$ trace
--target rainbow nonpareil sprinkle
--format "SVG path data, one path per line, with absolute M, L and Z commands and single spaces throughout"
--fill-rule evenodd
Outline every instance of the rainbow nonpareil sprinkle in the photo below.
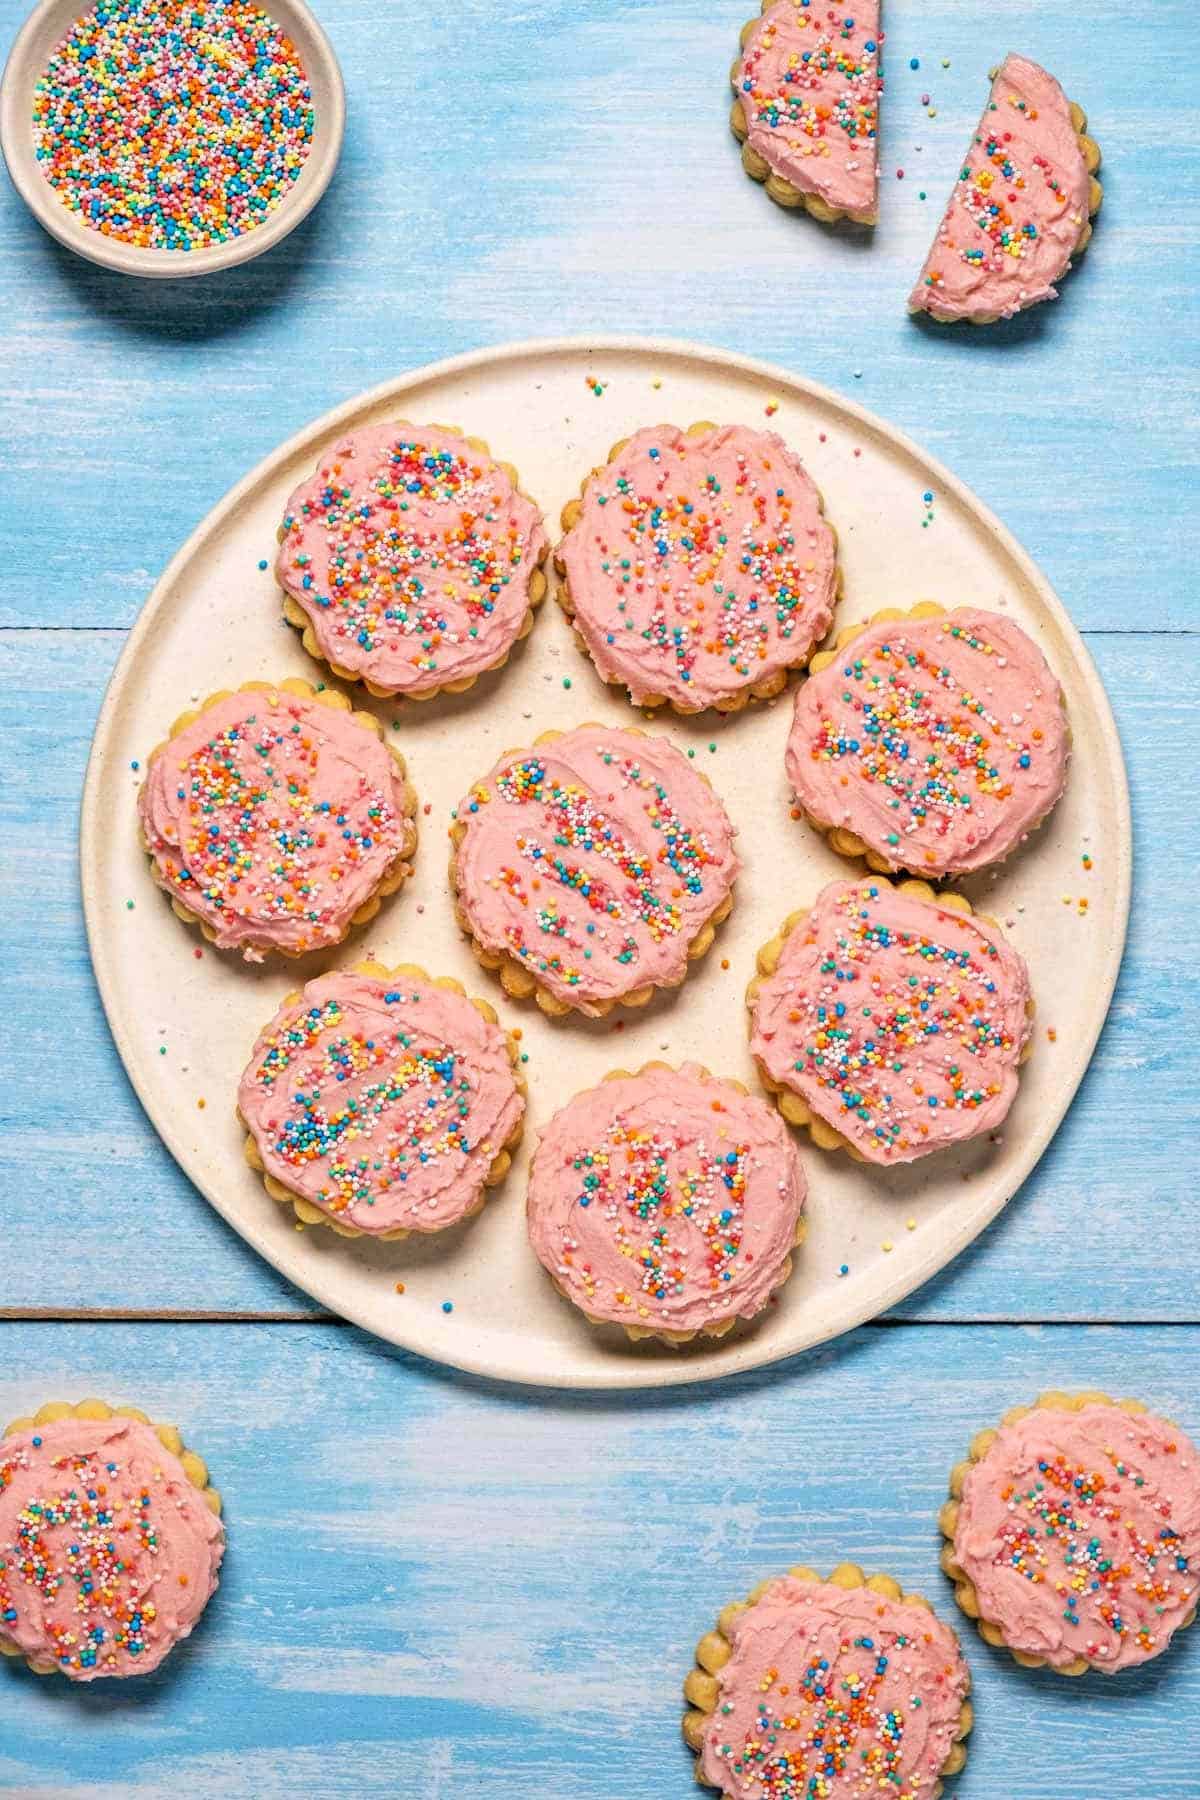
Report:
M 33 118 L 35 149 L 44 174 L 62 202 L 88 228 L 131 246 L 187 252 L 228 241 L 260 226 L 288 195 L 310 151 L 316 122 L 310 86 L 295 46 L 265 12 L 244 0 L 101 0 L 60 42 L 35 89 Z

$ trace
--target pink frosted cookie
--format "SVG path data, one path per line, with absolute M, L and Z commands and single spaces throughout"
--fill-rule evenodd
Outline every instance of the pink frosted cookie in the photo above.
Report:
M 1094 173 L 1100 164 L 1100 149 L 1086 134 L 1086 117 L 1045 70 L 1026 58 L 1010 54 L 995 74 L 987 106 L 964 159 L 946 211 L 909 302 L 909 310 L 947 322 L 991 323 L 1058 296 L 1055 285 L 1091 238 L 1091 218 L 1099 209 L 1103 193 Z
M 614 1070 L 598 1086 L 580 1093 L 550 1119 L 533 1159 L 526 1208 L 531 1245 L 560 1292 L 594 1324 L 617 1323 L 635 1340 L 652 1335 L 674 1343 L 724 1335 L 737 1321 L 758 1315 L 792 1272 L 792 1251 L 803 1239 L 806 1184 L 798 1156 L 776 1114 L 736 1083 L 717 1080 L 699 1065 L 647 1064 L 637 1075 Z
M 523 1131 L 525 1093 L 516 1041 L 500 1028 L 490 1004 L 470 997 L 453 978 L 431 978 L 421 968 L 364 962 L 351 970 L 322 975 L 288 998 L 259 1036 L 238 1088 L 238 1116 L 248 1131 L 246 1161 L 262 1174 L 271 1197 L 292 1205 L 301 1222 L 329 1224 L 339 1235 L 396 1239 L 446 1228 L 481 1210 L 487 1190 L 503 1180 Z
M 742 163 L 753 179 L 765 182 L 768 195 L 785 207 L 802 207 L 826 223 L 846 217 L 865 225 L 877 219 L 879 110 L 882 87 L 879 62 L 882 41 L 879 0 L 851 8 L 830 6 L 826 0 L 763 0 L 762 16 L 743 28 L 741 53 L 730 71 L 735 97 L 731 113 L 731 129 L 743 144 Z
M 175 1426 L 152 1426 L 143 1413 L 90 1399 L 75 1406 L 57 1401 L 7 1426 L 0 1438 L 0 1653 L 23 1657 L 37 1673 L 58 1670 L 75 1682 L 148 1674 L 193 1630 L 216 1588 L 225 1542 L 218 1497 L 200 1457 L 184 1449 Z
M 840 587 L 835 533 L 822 515 L 822 498 L 799 460 L 776 433 L 703 423 L 683 431 L 669 424 L 645 428 L 613 448 L 608 462 L 584 481 L 580 498 L 564 507 L 556 565 L 566 581 L 559 597 L 597 671 L 607 683 L 625 687 L 636 704 L 651 707 L 667 703 L 682 713 L 738 710 L 749 701 L 778 693 L 828 629 Z
M 998 1430 L 981 1431 L 951 1476 L 951 1492 L 938 1521 L 947 1539 L 941 1565 L 955 1582 L 957 1601 L 991 1645 L 1004 1645 L 1024 1666 L 1048 1665 L 1062 1674 L 1080 1675 L 1090 1668 L 1112 1673 L 1150 1660 L 1164 1652 L 1176 1631 L 1192 1623 L 1200 1596 L 1200 1451 L 1174 1424 L 1147 1411 L 1140 1401 L 1113 1401 L 1107 1394 L 1050 1392 L 1006 1414 Z
M 498 970 L 506 991 L 519 998 L 534 994 L 545 1012 L 603 1014 L 618 1002 L 640 1006 L 657 988 L 675 986 L 712 943 L 716 924 L 729 914 L 738 866 L 730 820 L 705 775 L 663 738 L 590 724 L 565 734 L 544 732 L 528 750 L 510 750 L 472 790 L 456 810 L 452 877 L 459 920 L 483 966 Z
M 442 690 L 461 693 L 483 672 L 502 666 L 516 641 L 527 634 L 547 586 L 540 566 L 549 548 L 539 510 L 519 489 L 516 469 L 492 458 L 485 443 L 447 428 L 394 421 L 343 435 L 323 453 L 317 472 L 290 496 L 282 525 L 276 568 L 288 621 L 301 628 L 306 649 L 344 679 L 362 681 L 374 695 L 427 699 Z
M 972 1727 L 969 1672 L 955 1633 L 935 1616 L 923 1596 L 904 1594 L 895 1580 L 843 1563 L 825 1580 L 804 1566 L 759 1584 L 744 1604 L 732 1603 L 696 1648 L 696 1665 L 685 1681 L 684 1739 L 697 1754 L 696 1779 L 731 1800 L 855 1800 L 886 1794 L 898 1800 L 937 1800 L 945 1777 L 959 1772 L 967 1760 L 965 1740 Z
M 866 856 L 872 867 L 938 877 L 974 871 L 1004 859 L 1050 812 L 1065 787 L 1070 742 L 1062 689 L 1038 648 L 1019 627 L 999 614 L 964 608 L 947 613 L 927 602 L 906 616 L 890 612 L 842 631 L 835 649 L 813 656 L 808 682 L 798 691 L 786 755 L 787 774 L 801 809 L 843 855 Z
M 335 944 L 378 911 L 381 896 L 395 892 L 412 873 L 416 800 L 399 753 L 383 745 L 381 728 L 371 714 L 351 712 L 345 696 L 290 678 L 280 683 L 254 682 L 215 695 L 174 722 L 169 739 L 152 752 L 137 803 L 141 830 L 154 879 L 171 897 L 174 910 L 219 948 L 239 950 L 247 961 L 260 961 L 272 949 L 290 957 Z
M 1018 1069 L 1030 1042 L 1031 1000 L 1027 966 L 991 922 L 973 915 L 966 900 L 913 881 L 894 887 L 882 877 L 826 885 L 809 909 L 793 914 L 758 957 L 759 975 L 750 983 L 751 1049 L 764 1082 L 790 1124 L 807 1125 L 820 1148 L 847 1148 L 860 1159 L 879 1164 L 905 1163 L 998 1129 L 1017 1091 Z

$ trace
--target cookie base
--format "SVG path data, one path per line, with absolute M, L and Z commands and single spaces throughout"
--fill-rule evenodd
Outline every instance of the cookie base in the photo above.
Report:
M 513 647 L 528 636 L 534 624 L 536 612 L 546 597 L 548 586 L 543 567 L 549 553 L 548 541 L 539 553 L 527 582 L 527 608 L 518 631 L 499 656 L 467 675 L 417 690 L 389 687 L 378 683 L 338 662 L 322 648 L 311 617 L 293 595 L 282 590 L 282 611 L 285 621 L 299 631 L 304 649 L 316 661 L 323 663 L 342 681 L 363 686 L 374 698 L 420 703 L 434 699 L 443 693 L 460 694 L 471 689 L 481 675 L 497 671 L 508 662 Z M 397 419 L 397 427 L 418 433 L 421 429 L 441 431 L 460 438 L 471 448 L 491 461 L 505 473 L 515 489 L 533 504 L 537 504 L 520 487 L 519 476 L 514 464 L 494 458 L 486 441 L 476 436 L 466 436 L 458 427 L 434 424 L 422 428 Z M 281 524 L 276 533 L 277 542 L 283 544 L 284 532 Z
M 293 1206 L 298 1229 L 322 1224 L 342 1238 L 365 1238 L 382 1242 L 399 1242 L 414 1234 L 429 1235 L 449 1229 L 477 1216 L 485 1205 L 490 1190 L 504 1181 L 524 1132 L 525 1108 L 486 1172 L 478 1198 L 464 1213 L 443 1225 L 398 1227 L 382 1232 L 369 1232 L 350 1224 L 294 1191 L 265 1169 L 257 1143 L 239 1108 L 235 1108 L 237 1120 L 247 1133 L 243 1146 L 244 1161 L 261 1176 L 268 1195 L 281 1204 Z M 402 964 L 389 968 L 370 958 L 352 966 L 348 972 L 384 980 L 407 976 L 465 997 L 489 1024 L 499 1025 L 499 1017 L 490 1003 L 468 994 L 462 984 L 452 977 L 433 977 L 416 964 Z M 527 1103 L 528 1087 L 521 1070 L 519 1041 L 513 1032 L 504 1033 L 516 1087 Z M 294 990 L 282 1000 L 280 1010 L 299 1002 L 302 990 Z
M 1093 233 L 1093 221 L 1100 211 L 1103 199 L 1103 188 L 1095 175 L 1101 165 L 1102 157 L 1099 145 L 1087 132 L 1087 115 L 1076 102 L 1068 100 L 1070 117 L 1089 177 L 1088 216 L 1081 228 L 1071 256 L 1079 256 L 1086 250 Z M 909 303 L 908 310 L 910 317 L 926 316 L 942 326 L 963 323 L 979 326 L 990 325 L 1017 314 L 996 311 L 947 316 L 922 305 Z M 999 71 L 997 66 L 989 71 L 989 80 L 994 80 Z M 1021 307 L 1018 312 L 1030 310 L 1033 307 Z M 1069 261 L 1064 274 L 1069 272 L 1072 265 Z
M 768 160 L 748 143 L 749 128 L 740 94 L 742 59 L 739 55 L 730 68 L 730 82 L 737 96 L 730 110 L 730 129 L 741 145 L 741 161 L 746 174 L 764 187 L 769 197 L 785 210 L 803 210 L 823 224 L 848 222 L 865 227 L 874 227 L 878 221 L 878 204 L 868 209 L 839 208 L 817 193 L 800 187 L 774 170 Z M 741 30 L 739 41 L 743 49 L 760 20 L 756 18 L 748 21 Z M 765 15 L 778 0 L 761 0 L 760 15 Z M 878 160 L 878 144 L 873 142 L 869 152 L 873 160 Z
M 720 1613 L 715 1629 L 702 1637 L 695 1651 L 695 1666 L 685 1679 L 682 1690 L 689 1705 L 682 1718 L 682 1735 L 689 1749 L 696 1753 L 695 1778 L 700 1786 L 710 1786 L 701 1773 L 700 1755 L 704 1731 L 719 1701 L 718 1673 L 727 1663 L 733 1649 L 727 1632 L 736 1617 L 756 1604 L 775 1577 L 760 1582 L 743 1602 L 733 1602 Z M 865 1588 L 885 1598 L 934 1611 L 922 1594 L 905 1592 L 893 1578 L 879 1574 L 867 1576 L 858 1564 L 842 1563 L 825 1578 L 807 1566 L 797 1566 L 786 1571 L 794 1580 L 816 1584 L 823 1582 L 845 1589 Z M 958 1774 L 967 1762 L 966 1740 L 973 1726 L 973 1710 L 969 1699 L 964 1699 L 953 1745 L 943 1765 L 938 1780 L 929 1793 L 929 1800 L 938 1800 L 945 1778 Z
M 264 940 L 249 940 L 243 945 L 229 947 L 231 952 L 260 959 L 273 952 L 292 960 L 343 943 L 353 930 L 377 916 L 383 898 L 395 894 L 414 873 L 412 859 L 418 842 L 417 793 L 408 778 L 405 760 L 394 746 L 386 745 L 387 752 L 401 780 L 401 804 L 404 829 L 402 843 L 387 871 L 369 898 L 347 920 L 340 936 L 327 942 L 296 950 Z M 350 701 L 336 689 L 316 688 L 302 678 L 289 677 L 277 683 L 259 680 L 242 683 L 237 689 L 220 689 L 175 718 L 167 737 L 149 753 L 146 772 L 171 741 L 211 707 L 235 692 L 286 692 L 335 710 L 352 711 L 355 720 L 383 742 L 383 728 L 373 714 L 353 711 Z M 150 861 L 150 875 L 169 897 L 174 914 L 186 923 L 198 927 L 207 941 L 217 947 L 217 930 L 182 902 L 169 882 L 161 878 L 155 858 L 139 822 L 139 840 Z
M 964 1483 L 972 1465 L 982 1460 L 998 1436 L 998 1428 L 988 1428 L 977 1433 L 971 1441 L 967 1458 L 953 1467 L 949 1485 L 950 1497 L 939 1510 L 938 1526 L 946 1541 L 940 1555 L 940 1567 L 954 1585 L 956 1601 L 964 1615 L 974 1621 L 983 1640 L 995 1648 L 1005 1648 L 1019 1665 L 1026 1668 L 1051 1668 L 1055 1673 L 1074 1678 L 1093 1670 L 1105 1675 L 1119 1672 L 1113 1668 L 1080 1656 L 1064 1664 L 1053 1665 L 1046 1658 L 1012 1647 L 998 1624 L 982 1617 L 976 1588 L 954 1557 L 954 1544 Z M 1031 1405 L 1019 1405 L 1008 1410 L 1001 1419 L 1001 1426 L 1014 1424 L 1035 1410 L 1078 1411 L 1090 1404 L 1108 1405 L 1133 1415 L 1149 1411 L 1143 1402 L 1133 1399 L 1115 1400 L 1105 1392 L 1095 1390 L 1072 1393 L 1052 1390 L 1039 1395 Z M 1197 1608 L 1194 1604 L 1171 1636 L 1189 1627 L 1196 1620 Z
M 725 715 L 742 711 L 749 703 L 771 701 L 786 689 L 789 678 L 804 671 L 815 648 L 815 641 L 795 658 L 759 681 L 736 689 L 711 703 L 690 707 L 665 694 L 652 693 L 636 696 L 620 676 L 600 677 L 607 686 L 624 691 L 631 703 L 649 713 L 666 706 L 680 717 L 691 717 L 713 710 Z M 560 515 L 564 536 L 575 528 L 582 514 L 582 500 L 589 482 L 598 478 L 619 456 L 631 439 L 626 435 L 612 446 L 605 464 L 594 467 L 580 484 L 580 497 L 567 502 Z M 576 623 L 576 609 L 561 555 L 556 551 L 553 563 L 560 582 L 555 598 L 571 626 L 577 646 L 597 673 L 585 637 Z M 844 573 L 836 557 L 839 542 L 837 528 L 826 518 L 824 497 L 814 481 L 818 510 L 832 536 L 835 561 L 834 591 L 831 610 L 835 612 L 844 592 Z M 685 428 L 684 436 L 702 436 L 719 428 L 711 421 L 698 421 Z
M 956 879 L 979 873 L 982 869 L 998 867 L 1045 822 L 1061 797 L 1061 789 L 1046 810 L 1029 825 L 1005 856 L 992 859 L 973 870 L 931 869 L 916 870 L 901 861 L 889 860 L 847 827 L 836 825 L 818 815 L 795 799 L 795 811 L 826 839 L 831 849 L 846 858 L 861 858 L 872 871 L 884 875 L 910 873 L 917 879 Z M 880 623 L 953 616 L 957 609 L 944 607 L 938 601 L 926 600 L 907 610 L 891 607 L 881 608 L 866 619 L 844 626 L 830 647 L 818 650 L 809 658 L 809 674 L 818 674 L 836 660 L 842 652 L 869 628 Z M 1060 684 L 1060 703 L 1065 716 L 1066 700 Z M 1068 758 L 1071 747 L 1069 722 L 1067 732 Z
M 532 997 L 546 1017 L 563 1018 L 575 1011 L 592 1018 L 606 1018 L 618 1005 L 635 1010 L 647 1005 L 657 992 L 668 991 L 683 984 L 688 972 L 686 965 L 674 982 L 648 983 L 617 997 L 568 1001 L 543 984 L 528 964 L 502 950 L 487 947 L 476 935 L 466 908 L 461 904 L 457 854 L 468 829 L 464 821 L 455 820 L 448 830 L 452 846 L 449 862 L 449 883 L 454 902 L 455 917 L 481 967 L 498 975 L 502 988 L 510 998 L 523 1001 Z M 733 896 L 732 890 L 719 902 L 690 941 L 686 954 L 688 964 L 702 959 L 714 943 L 716 928 L 732 912 Z M 528 747 L 534 749 L 568 735 L 559 729 L 542 731 Z M 573 729 L 608 729 L 594 721 L 585 721 Z M 644 737 L 648 734 L 633 726 L 620 727 L 630 736 Z M 712 783 L 703 770 L 696 771 L 711 791 Z M 506 755 L 521 754 L 524 747 L 502 753 Z
M 773 1078 L 760 1058 L 754 1058 L 760 1082 L 789 1126 L 806 1129 L 813 1144 L 825 1151 L 845 1150 L 855 1161 L 871 1167 L 880 1167 L 864 1157 L 856 1145 L 810 1107 L 798 1092 Z M 952 890 L 937 891 L 927 882 L 913 878 L 895 882 L 880 874 L 869 877 L 874 883 L 957 912 L 978 917 L 999 932 L 999 924 L 988 914 L 977 914 L 967 897 Z M 762 981 L 776 971 L 787 939 L 808 915 L 810 908 L 800 908 L 788 915 L 777 934 L 760 949 L 756 959 L 758 971 L 747 986 L 745 1000 L 752 1019 Z M 1031 1031 L 1020 1053 L 1017 1066 L 1023 1066 L 1032 1054 L 1034 1041 Z M 1036 1012 L 1033 997 L 1026 1002 L 1026 1016 L 1031 1022 Z M 938 1149 L 954 1147 L 938 1145 L 923 1154 L 934 1155 Z
M 738 1323 L 750 1323 L 762 1313 L 745 1316 L 736 1313 L 688 1331 L 680 1331 L 627 1324 L 620 1320 L 608 1319 L 589 1313 L 557 1278 L 547 1270 L 547 1275 L 558 1294 L 591 1324 L 597 1326 L 617 1325 L 632 1343 L 655 1340 L 674 1348 L 681 1348 L 699 1340 L 718 1340 L 729 1334 Z M 612 1069 L 601 1078 L 602 1083 L 633 1079 L 650 1071 L 662 1069 L 674 1072 L 673 1065 L 656 1058 L 644 1064 L 638 1070 Z M 704 1065 L 697 1065 L 701 1078 L 715 1085 L 729 1088 L 744 1096 L 750 1094 L 745 1085 L 735 1079 L 714 1076 Z M 773 1298 L 787 1282 L 793 1272 L 793 1259 L 789 1253 L 782 1264 L 769 1298 Z M 807 1219 L 803 1208 L 798 1218 L 791 1249 L 801 1248 L 807 1233 Z
M 209 1484 L 207 1464 L 197 1453 L 185 1448 L 177 1427 L 169 1424 L 155 1424 L 144 1411 L 129 1405 L 113 1406 L 94 1397 L 75 1403 L 60 1401 L 44 1403 L 35 1414 L 13 1419 L 0 1430 L 0 1441 L 17 1432 L 70 1417 L 102 1421 L 114 1417 L 129 1418 L 151 1427 L 164 1448 L 177 1457 L 191 1485 L 198 1490 L 204 1503 L 213 1514 L 219 1517 L 223 1508 L 219 1491 Z M 31 1671 L 38 1675 L 61 1674 L 57 1662 L 32 1657 L 23 1651 L 0 1630 L 0 1656 L 22 1660 Z

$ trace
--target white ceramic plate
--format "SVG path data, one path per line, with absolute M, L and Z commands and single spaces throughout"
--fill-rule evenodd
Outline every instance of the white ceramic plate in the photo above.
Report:
M 85 227 L 62 202 L 43 174 L 36 157 L 31 123 L 35 87 L 56 48 L 77 20 L 89 11 L 89 0 L 40 0 L 13 43 L 0 86 L 0 147 L 15 187 L 41 224 L 52 236 L 84 258 L 124 273 L 161 278 L 179 278 L 213 273 L 263 254 L 291 232 L 311 210 L 327 188 L 340 154 L 344 125 L 345 101 L 340 68 L 327 38 L 303 0 L 262 0 L 263 9 L 294 42 L 309 80 L 315 114 L 314 136 L 303 169 L 282 203 L 262 225 L 226 242 L 189 252 L 131 246 Z
M 1009 535 L 955 479 L 891 428 L 829 392 L 762 363 L 685 345 L 615 339 L 522 345 L 474 354 L 406 375 L 330 413 L 279 449 L 230 492 L 180 551 L 149 598 L 115 672 L 97 727 L 82 809 L 82 878 L 92 958 L 114 1036 L 134 1085 L 162 1137 L 194 1182 L 250 1244 L 321 1303 L 391 1341 L 488 1376 L 550 1385 L 638 1387 L 693 1381 L 770 1362 L 880 1314 L 948 1263 L 997 1213 L 1037 1162 L 1075 1093 L 1106 1013 L 1124 941 L 1130 877 L 1130 827 L 1123 761 L 1107 701 L 1084 647 L 1048 584 Z M 284 624 L 270 569 L 285 498 L 338 431 L 390 417 L 454 423 L 514 461 L 555 534 L 560 508 L 616 439 L 649 421 L 737 420 L 764 427 L 770 421 L 806 459 L 840 534 L 847 592 L 838 623 L 926 597 L 1006 610 L 1041 644 L 1066 689 L 1075 747 L 1069 790 L 1045 827 L 999 871 L 963 884 L 1029 959 L 1039 1010 L 1036 1046 L 1000 1144 L 984 1142 L 885 1173 L 803 1146 L 811 1189 L 809 1234 L 791 1281 L 763 1319 L 714 1346 L 675 1351 L 592 1328 L 554 1293 L 527 1245 L 522 1217 L 527 1157 L 538 1127 L 568 1098 L 613 1067 L 692 1057 L 753 1084 L 742 997 L 757 951 L 786 914 L 851 867 L 790 814 L 783 760 L 791 697 L 726 719 L 659 717 L 651 727 L 694 752 L 738 823 L 744 868 L 731 918 L 683 988 L 623 1020 L 548 1022 L 535 1007 L 509 1003 L 471 955 L 452 918 L 446 876 L 449 811 L 503 750 L 586 719 L 646 723 L 594 675 L 552 602 L 506 669 L 465 695 L 420 706 L 378 703 L 427 806 L 415 880 L 339 953 L 308 959 L 300 974 L 370 954 L 457 976 L 523 1029 L 532 1099 L 523 1156 L 477 1220 L 440 1236 L 390 1245 L 343 1241 L 322 1228 L 301 1232 L 245 1165 L 233 1108 L 236 1083 L 258 1029 L 297 980 L 296 965 L 256 971 L 199 943 L 152 884 L 136 835 L 134 769 L 188 703 L 249 678 L 321 675 Z M 1089 844 L 1104 848 L 1090 874 L 1080 864 Z M 1086 918 L 1062 896 L 1088 896 Z

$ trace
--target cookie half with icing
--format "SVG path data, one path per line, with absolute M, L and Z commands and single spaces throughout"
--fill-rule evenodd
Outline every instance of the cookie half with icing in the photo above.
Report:
M 909 1162 L 996 1130 L 1006 1117 L 1017 1092 L 1019 1067 L 1031 1049 L 1032 1000 L 1027 966 L 991 920 L 975 915 L 962 895 L 935 892 L 925 883 L 874 878 L 830 883 L 809 907 L 792 914 L 758 957 L 758 974 L 749 984 L 750 1044 L 762 1081 L 791 1125 L 806 1126 L 819 1148 L 846 1149 L 859 1160 L 886 1166 Z
M 762 16 L 747 23 L 741 34 L 741 51 L 730 72 L 735 97 L 730 114 L 731 129 L 742 144 L 743 168 L 783 208 L 802 208 L 825 223 L 846 219 L 873 226 L 878 212 L 878 131 L 882 90 L 879 0 L 837 11 L 805 0 L 763 0 Z
M 594 1324 L 618 1324 L 634 1341 L 651 1336 L 673 1344 L 724 1336 L 738 1320 L 757 1318 L 792 1272 L 792 1252 L 804 1238 L 806 1183 L 799 1157 L 776 1113 L 737 1082 L 716 1079 L 699 1064 L 669 1065 L 654 1061 L 635 1074 L 618 1069 L 559 1109 L 543 1132 L 530 1171 L 526 1218 L 532 1247 L 560 1293 Z
M 1003 860 L 1039 826 L 1062 796 L 1067 777 L 1071 741 L 1062 688 L 1036 644 L 1019 626 L 999 613 L 925 603 L 906 613 L 889 608 L 841 631 L 835 647 L 813 655 L 808 678 L 797 694 L 784 763 L 798 806 L 840 854 L 863 857 L 880 871 L 908 870 L 932 880 L 972 872 Z
M 822 497 L 796 454 L 775 433 L 703 422 L 684 430 L 672 425 L 646 427 L 614 446 L 607 462 L 584 480 L 580 497 L 565 506 L 555 565 L 563 579 L 558 598 L 602 680 L 627 690 L 633 703 L 649 709 L 668 704 L 680 713 L 731 712 L 779 693 L 828 630 L 841 586 L 836 533 L 823 515 Z
M 729 914 L 739 862 L 733 847 L 734 829 L 708 778 L 663 737 L 588 723 L 567 733 L 543 732 L 527 750 L 509 750 L 459 805 L 452 828 L 451 877 L 457 916 L 483 966 L 498 972 L 503 988 L 515 998 L 534 997 L 544 1012 L 557 1017 L 573 1010 L 600 1017 L 617 1004 L 640 1007 L 660 988 L 676 987 L 713 942 L 716 926 Z
M 152 751 L 138 799 L 140 830 L 155 882 L 167 892 L 180 919 L 198 925 L 209 942 L 258 963 L 272 950 L 290 958 L 339 943 L 409 879 L 417 840 L 416 797 L 400 754 L 383 743 L 382 727 L 370 713 L 354 712 L 343 694 L 290 677 L 280 683 L 248 682 L 234 692 L 220 691 L 174 721 L 169 739 Z
M 1102 188 L 1095 175 L 1102 159 L 1081 108 L 1067 99 L 1058 81 L 1032 60 L 1011 53 L 994 73 L 987 106 L 960 166 L 954 190 L 908 304 L 910 313 L 923 313 L 942 322 L 994 323 L 1058 295 L 1056 284 L 1090 241 L 1093 217 L 1101 206 Z
M 1094 1669 L 1111 1674 L 1143 1663 L 1165 1652 L 1175 1633 L 1194 1622 L 1200 1592 L 1200 1451 L 1174 1423 L 1151 1412 L 1138 1400 L 1114 1400 L 1103 1392 L 1053 1392 L 1007 1412 L 998 1427 L 978 1433 L 965 1461 L 956 1465 L 938 1522 L 946 1539 L 941 1566 L 954 1583 L 958 1604 L 992 1646 L 1005 1646 L 1020 1664 L 1074 1676 Z
M 494 1009 L 449 977 L 433 978 L 414 964 L 390 969 L 368 960 L 349 970 L 322 975 L 288 997 L 260 1034 L 238 1088 L 238 1118 L 247 1131 L 245 1159 L 261 1174 L 270 1197 L 292 1206 L 302 1224 L 325 1224 L 342 1236 L 369 1236 L 393 1240 L 444 1229 L 480 1212 L 490 1190 L 503 1181 L 523 1132 L 526 1094 L 517 1040 L 500 1027 Z
M 857 1800 L 875 1792 L 937 1800 L 945 1779 L 963 1769 L 972 1722 L 969 1671 L 956 1635 L 918 1594 L 908 1594 L 888 1575 L 865 1575 L 859 1566 L 845 1562 L 824 1579 L 804 1566 L 759 1584 L 745 1602 L 729 1604 L 696 1649 L 696 1665 L 684 1681 L 683 1739 L 697 1755 L 696 1780 L 730 1800 L 809 1800 Z
M 305 648 L 345 680 L 361 681 L 373 695 L 426 701 L 441 691 L 463 692 L 483 673 L 503 666 L 516 642 L 527 634 L 547 588 L 542 567 L 549 546 L 540 510 L 522 491 L 513 465 L 493 459 L 486 443 L 449 427 L 392 421 L 343 434 L 323 453 L 315 473 L 291 494 L 280 530 L 276 574 L 284 595 L 284 616 L 302 631 Z
M 59 1671 L 74 1683 L 149 1674 L 193 1631 L 215 1590 L 225 1545 L 220 1496 L 209 1484 L 206 1463 L 184 1445 L 174 1425 L 152 1425 L 144 1411 L 91 1399 L 78 1403 L 52 1402 L 6 1426 L 0 1436 L 0 1654 L 23 1658 L 36 1673 Z

